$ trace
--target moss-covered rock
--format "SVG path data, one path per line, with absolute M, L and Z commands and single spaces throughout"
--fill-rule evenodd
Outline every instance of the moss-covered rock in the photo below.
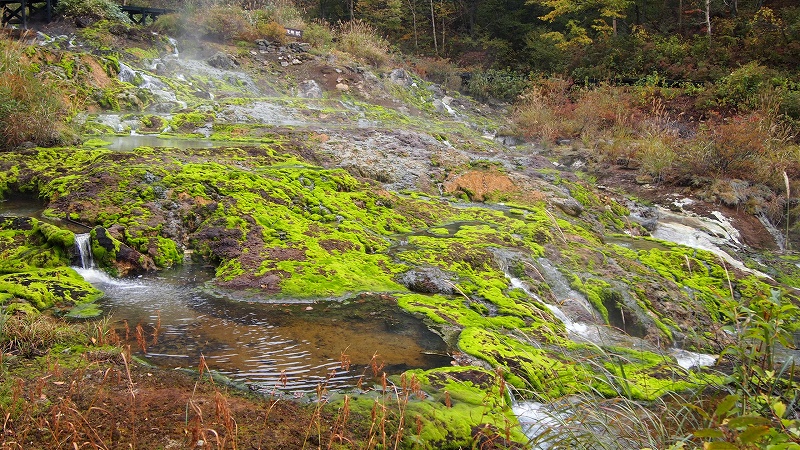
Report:
M 9 294 L 15 298 L 25 300 L 39 310 L 48 309 L 54 307 L 69 308 L 76 304 L 94 302 L 102 296 L 102 292 L 92 286 L 73 270 L 69 268 L 58 268 L 56 269 L 42 269 L 13 273 L 0 276 L 0 292 Z

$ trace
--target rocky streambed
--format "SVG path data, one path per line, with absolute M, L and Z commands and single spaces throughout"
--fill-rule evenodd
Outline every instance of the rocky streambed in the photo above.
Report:
M 511 387 L 517 399 L 551 400 L 588 391 L 645 400 L 719 380 L 718 371 L 687 368 L 685 351 L 717 355 L 733 338 L 722 329 L 733 302 L 779 297 L 796 302 L 797 262 L 790 254 L 756 253 L 721 216 L 682 214 L 680 220 L 617 189 L 597 187 L 580 166 L 560 164 L 540 147 L 506 140 L 500 111 L 447 92 L 402 70 L 373 71 L 349 61 L 309 54 L 308 48 L 257 46 L 244 56 L 207 49 L 175 52 L 170 48 L 152 59 L 133 59 L 108 70 L 117 104 L 136 109 L 81 117 L 85 143 L 58 148 L 31 148 L 0 153 L 0 194 L 31 194 L 45 203 L 44 220 L 1 217 L 0 298 L 7 312 L 53 308 L 78 318 L 122 307 L 126 296 L 143 311 L 119 313 L 157 330 L 157 311 L 170 308 L 168 299 L 133 293 L 151 282 L 130 279 L 203 264 L 213 271 L 201 289 L 218 300 L 186 300 L 193 311 L 179 319 L 201 328 L 209 315 L 252 331 L 209 360 L 210 367 L 258 387 L 258 372 L 234 363 L 273 357 L 257 343 L 269 341 L 270 329 L 325 355 L 322 370 L 350 380 L 350 363 L 368 373 L 375 367 L 363 336 L 378 333 L 361 325 L 394 328 L 383 339 L 423 346 L 388 364 L 428 382 L 418 405 L 431 443 L 443 425 L 463 440 L 482 422 L 501 428 L 512 414 L 502 385 Z M 76 264 L 75 233 L 61 223 L 84 225 L 98 267 L 115 278 L 88 280 L 69 267 Z M 212 335 L 190 332 L 150 357 L 195 357 Z M 486 405 L 487 391 L 502 406 L 476 420 L 468 411 Z M 290 335 L 288 326 L 338 337 L 335 341 Z M 281 371 L 273 368 L 263 386 L 286 387 Z M 457 398 L 462 410 L 444 406 L 443 391 Z M 122 298 L 111 304 L 95 286 Z M 382 368 L 373 372 L 371 382 L 380 383 Z M 678 239 L 691 235 L 702 246 Z M 289 359 L 288 349 L 274 350 Z M 422 322 L 425 329 L 408 334 Z M 513 439 L 526 440 L 517 429 Z M 391 315 L 375 312 L 395 308 Z

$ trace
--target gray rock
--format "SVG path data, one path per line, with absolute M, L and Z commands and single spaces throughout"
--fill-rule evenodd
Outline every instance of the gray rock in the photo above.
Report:
M 218 52 L 208 59 L 206 62 L 212 67 L 223 70 L 227 70 L 235 68 L 237 64 L 230 56 L 222 52 Z
M 405 273 L 401 277 L 400 282 L 410 290 L 414 292 L 423 293 L 452 295 L 454 292 L 453 284 L 450 280 L 451 277 L 439 268 L 431 267 L 426 268 L 420 268 L 411 270 Z
M 289 46 L 289 47 L 293 52 L 298 53 L 302 53 L 309 52 L 313 46 L 309 43 L 301 42 L 293 42 L 287 45 Z
M 303 98 L 323 98 L 323 93 L 322 89 L 318 83 L 314 80 L 306 80 L 298 84 L 297 92 L 297 96 Z
M 389 75 L 390 80 L 397 84 L 407 87 L 413 83 L 413 78 L 403 69 L 399 68 L 391 71 Z
M 554 198 L 551 200 L 553 204 L 563 211 L 566 214 L 575 217 L 579 216 L 584 210 L 583 206 L 575 199 L 570 197 L 571 198 Z
M 525 141 L 517 136 L 507 135 L 498 135 L 497 135 L 494 140 L 506 146 L 515 146 L 523 144 Z

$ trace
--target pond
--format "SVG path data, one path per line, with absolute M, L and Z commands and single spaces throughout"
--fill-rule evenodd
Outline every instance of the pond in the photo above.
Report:
M 378 373 L 397 374 L 412 368 L 433 368 L 451 364 L 445 343 L 415 318 L 399 309 L 390 296 L 364 294 L 342 301 L 303 302 L 287 300 L 281 303 L 237 300 L 234 293 L 224 296 L 212 294 L 206 287 L 212 275 L 208 268 L 191 263 L 155 275 L 131 279 L 115 279 L 96 269 L 76 269 L 89 281 L 107 294 L 101 303 L 105 312 L 110 315 L 120 335 L 127 334 L 136 355 L 162 367 L 198 367 L 202 355 L 209 367 L 255 390 L 298 395 L 314 392 L 320 383 L 330 389 L 354 387 L 361 383 L 368 387 Z M 141 324 L 141 337 L 135 337 Z

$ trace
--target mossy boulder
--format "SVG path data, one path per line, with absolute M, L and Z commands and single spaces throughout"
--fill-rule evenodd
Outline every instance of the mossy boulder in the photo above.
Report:
M 65 267 L 52 269 L 40 269 L 9 274 L 0 276 L 0 293 L 4 293 L 16 299 L 24 300 L 40 311 L 55 307 L 68 309 L 77 304 L 91 303 L 99 299 L 103 294 L 86 281 L 72 269 Z
M 156 270 L 156 266 L 153 260 L 148 256 L 144 255 L 130 247 L 111 235 L 111 234 L 105 227 L 96 227 L 90 232 L 93 257 L 99 266 L 110 271 L 114 275 L 122 277 Z

